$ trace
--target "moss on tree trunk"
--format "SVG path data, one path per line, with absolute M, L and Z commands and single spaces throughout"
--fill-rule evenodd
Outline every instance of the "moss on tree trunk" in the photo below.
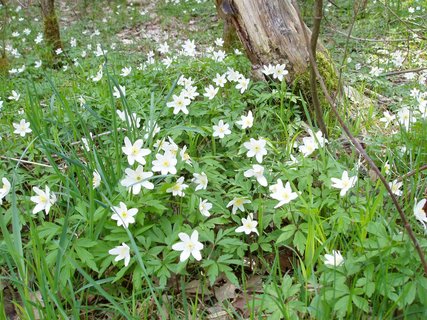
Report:
M 55 0 L 40 0 L 42 14 L 43 18 L 44 30 L 44 34 L 45 40 L 47 44 L 51 49 L 51 56 L 49 60 L 52 62 L 52 58 L 56 59 L 55 51 L 58 49 L 62 49 L 62 45 L 59 26 L 57 16 L 55 10 Z

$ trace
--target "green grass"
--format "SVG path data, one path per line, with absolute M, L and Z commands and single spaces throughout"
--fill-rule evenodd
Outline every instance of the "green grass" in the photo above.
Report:
M 243 94 L 229 81 L 211 101 L 202 95 L 215 76 L 233 68 L 249 78 L 252 66 L 244 56 L 229 54 L 222 63 L 202 55 L 221 36 L 221 23 L 215 20 L 215 9 L 211 2 L 198 3 L 191 1 L 174 4 L 161 1 L 146 14 L 139 14 L 146 7 L 128 6 L 122 1 L 90 3 L 87 16 L 82 15 L 83 1 L 74 10 L 59 11 L 65 20 L 61 30 L 66 52 L 60 69 L 50 68 L 44 58 L 50 51 L 44 44 L 35 44 L 34 39 L 42 29 L 36 6 L 16 12 L 13 6 L 8 9 L 10 16 L 15 16 L 2 36 L 21 56 L 8 52 L 11 68 L 27 67 L 23 73 L 0 76 L 0 137 L 0 178 L 7 178 L 12 187 L 0 206 L 0 287 L 6 288 L 0 297 L 0 318 L 5 318 L 6 305 L 10 299 L 22 319 L 150 319 L 154 318 L 199 319 L 220 311 L 235 319 L 339 319 L 420 319 L 426 316 L 427 282 L 415 250 L 385 189 L 346 141 L 332 113 L 325 109 L 325 119 L 329 132 L 329 143 L 305 157 L 299 148 L 312 131 L 317 132 L 303 94 L 283 83 L 252 81 Z M 413 88 L 426 89 L 415 80 L 371 75 L 370 70 L 374 65 L 388 71 L 423 66 L 425 41 L 404 43 L 349 40 L 329 29 L 347 30 L 352 18 L 352 1 L 342 1 L 337 8 L 328 6 L 323 37 L 337 65 L 344 61 L 343 79 L 363 95 L 366 88 L 391 99 L 388 105 L 377 105 L 375 101 L 358 104 L 347 98 L 340 107 L 340 112 L 389 181 L 402 178 L 402 193 L 398 198 L 424 251 L 427 246 L 425 230 L 412 214 L 416 199 L 421 200 L 427 187 L 426 174 L 418 169 L 427 163 L 427 123 L 420 113 L 414 113 L 417 120 L 408 130 L 396 123 L 387 127 L 379 120 L 387 109 L 395 115 L 406 105 L 416 111 L 419 102 L 409 94 Z M 138 164 L 130 165 L 122 149 L 125 136 L 132 141 L 143 138 L 143 147 L 152 150 L 145 158 L 144 172 L 151 170 L 156 153 L 162 153 L 158 138 L 177 144 L 177 174 L 155 172 L 149 180 L 155 188 L 134 195 L 121 184 L 127 168 L 135 169 Z M 408 37 L 405 21 L 422 25 L 422 9 L 411 16 L 408 11 L 409 6 L 427 8 L 425 1 L 388 1 L 388 5 L 404 22 L 394 19 L 389 10 L 377 0 L 356 22 L 353 36 L 367 39 Z M 248 156 L 245 144 L 250 138 L 266 140 L 267 153 L 262 163 L 270 187 L 280 179 L 299 195 L 296 199 L 278 208 L 271 191 L 243 173 L 259 162 Z M 179 82 L 180 76 L 191 77 L 200 95 L 188 106 L 189 114 L 173 114 L 167 103 L 184 88 Z M 180 262 L 180 252 L 171 249 L 180 239 L 178 233 L 190 234 L 195 229 L 203 246 L 201 262 L 193 258 Z M 147 25 L 170 32 L 171 67 L 165 66 L 157 49 L 164 40 L 143 39 Z M 124 229 L 111 219 L 112 208 L 121 202 L 138 210 L 135 223 Z M 43 210 L 33 215 L 35 187 L 45 190 L 47 185 L 57 198 L 47 215 Z M 330 178 L 341 178 L 343 171 L 358 177 L 356 184 L 342 198 Z M 130 263 L 118 262 L 107 251 L 124 243 L 130 247 Z M 250 213 L 254 213 L 258 233 L 245 234 L 234 231 Z M 195 40 L 199 54 L 195 59 L 177 54 L 186 39 Z M 325 265 L 325 254 L 330 254 L 338 249 L 345 259 L 342 265 L 334 267 Z M 173 196 L 168 191 L 181 175 L 188 186 L 183 197 Z M 222 139 L 213 136 L 214 127 L 220 120 L 230 124 L 231 134 Z M 13 125 L 22 119 L 29 121 L 32 132 L 22 137 L 15 133 Z M 203 172 L 209 177 L 207 189 L 196 190 L 192 174 Z M 253 127 L 242 131 L 236 122 L 251 110 L 255 118 Z M 227 205 L 235 196 L 251 200 L 233 215 Z M 394 66 L 392 52 L 400 50 L 410 56 L 401 67 Z M 205 217 L 198 211 L 201 199 L 212 202 L 211 217 Z M 98 43 L 109 52 L 104 56 L 95 56 L 93 52 Z M 93 188 L 93 170 L 101 175 L 101 186 Z M 134 43 L 127 45 L 121 41 L 126 32 L 133 34 Z M 143 66 L 151 49 L 155 54 L 155 63 Z M 22 94 L 18 102 L 8 99 L 13 89 Z M 309 22 L 311 4 L 307 1 L 302 8 Z M 126 96 L 114 97 L 119 85 L 125 87 Z M 129 77 L 120 76 L 121 68 L 132 66 Z M 185 162 L 179 153 L 184 150 L 191 158 L 191 165 Z M 155 122 L 160 128 L 160 133 L 144 127 Z M 134 113 L 141 119 L 139 128 L 129 117 Z M 104 76 L 97 82 L 91 80 L 101 68 Z M 116 110 L 127 111 L 126 122 L 120 119 Z M 34 68 L 34 61 L 43 60 L 42 68 Z M 69 44 L 71 37 L 77 40 L 76 48 Z M 379 53 L 377 49 L 388 49 L 390 54 Z M 386 174 L 385 163 L 390 164 L 390 172 Z M 194 20 L 194 32 L 187 26 Z M 25 27 L 32 33 L 23 36 Z M 291 163 L 291 154 L 299 163 Z M 81 141 L 88 140 L 87 150 Z

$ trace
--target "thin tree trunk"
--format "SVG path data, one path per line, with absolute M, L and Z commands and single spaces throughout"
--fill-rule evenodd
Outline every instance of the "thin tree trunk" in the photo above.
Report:
M 44 26 L 44 36 L 47 43 L 52 49 L 54 51 L 57 49 L 62 48 L 62 44 L 60 35 L 60 31 L 58 21 L 55 10 L 55 0 L 40 0 L 42 14 L 43 18 Z
M 280 63 L 286 63 L 289 74 L 286 80 L 292 82 L 301 75 L 309 73 L 309 54 L 305 42 L 303 31 L 298 19 L 297 9 L 293 5 L 291 0 L 216 0 L 217 9 L 222 11 L 222 15 L 226 17 L 226 22 L 233 25 L 245 49 L 247 55 L 256 69 L 264 65 Z M 319 53 L 323 53 L 327 61 L 329 60 L 326 50 L 320 43 L 317 47 Z M 311 30 L 304 24 L 307 33 L 311 36 Z

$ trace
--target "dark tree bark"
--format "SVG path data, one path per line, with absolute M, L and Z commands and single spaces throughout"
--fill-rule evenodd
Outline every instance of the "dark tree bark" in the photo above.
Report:
M 62 48 L 62 44 L 60 35 L 60 31 L 58 21 L 55 10 L 55 0 L 40 0 L 41 9 L 43 18 L 44 28 L 44 36 L 47 44 L 52 48 L 53 52 L 57 49 Z

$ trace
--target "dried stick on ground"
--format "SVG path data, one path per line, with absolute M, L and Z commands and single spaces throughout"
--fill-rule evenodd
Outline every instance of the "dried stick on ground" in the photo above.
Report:
M 351 142 L 355 147 L 357 151 L 367 162 L 372 169 L 377 175 L 385 187 L 391 198 L 399 214 L 403 224 L 420 258 L 420 260 L 424 270 L 424 273 L 427 277 L 427 263 L 425 256 L 404 212 L 403 211 L 391 189 L 387 181 L 381 173 L 381 172 L 374 162 L 369 156 L 356 138 L 352 134 L 337 110 L 334 100 L 331 96 L 322 77 L 319 72 L 315 58 L 316 53 L 309 50 L 309 57 L 310 61 L 324 94 L 330 105 L 332 110 L 336 117 L 341 127 L 348 137 Z M 304 35 L 307 47 L 310 48 L 310 39 L 304 28 L 303 29 Z M 301 26 L 304 23 L 299 10 L 297 10 Z M 295 0 L 293 0 L 294 6 L 298 6 Z

